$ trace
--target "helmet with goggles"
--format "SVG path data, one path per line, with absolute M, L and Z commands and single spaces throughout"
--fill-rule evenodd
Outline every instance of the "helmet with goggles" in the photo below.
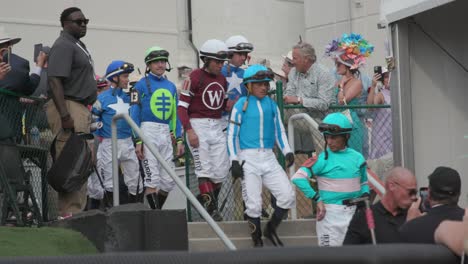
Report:
M 269 82 L 273 80 L 274 76 L 273 72 L 263 65 L 259 64 L 255 64 L 250 66 L 245 70 L 243 78 L 243 84 L 258 82 Z
M 115 60 L 117 61 L 112 61 L 107 68 L 106 73 L 106 79 L 110 81 L 113 81 L 112 77 L 117 76 L 118 76 L 125 73 L 130 73 L 134 71 L 134 65 L 130 63 L 120 60 Z
M 160 60 L 168 61 L 169 56 L 169 52 L 158 46 L 155 46 L 148 48 L 145 54 L 145 60 L 144 58 L 145 64 L 147 64 L 153 61 Z
M 95 77 L 97 84 L 97 88 L 100 89 L 107 87 L 108 84 L 106 78 L 102 77 L 98 76 L 100 75 L 95 75 Z
M 348 134 L 352 132 L 352 125 L 349 119 L 343 114 L 339 112 L 335 112 L 337 113 L 332 113 L 326 116 L 323 121 L 319 126 L 319 131 L 323 133 L 325 135 L 337 135 Z
M 226 44 L 229 50 L 229 52 L 243 52 L 248 53 L 252 52 L 254 48 L 252 43 L 250 43 L 244 36 L 238 35 L 237 35 L 229 37 L 226 41 Z
M 209 58 L 217 60 L 227 60 L 228 58 L 228 49 L 225 43 L 222 41 L 215 39 L 210 39 L 205 42 L 201 47 L 199 51 L 201 60 L 202 59 L 203 61 L 205 58 Z

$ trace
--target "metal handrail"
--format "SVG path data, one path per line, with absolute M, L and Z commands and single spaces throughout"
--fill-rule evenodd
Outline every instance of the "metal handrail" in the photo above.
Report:
M 294 134 L 294 126 L 293 121 L 302 119 L 305 120 L 312 134 L 312 129 L 317 129 L 318 131 L 318 125 L 316 121 L 311 118 L 308 114 L 304 113 L 298 113 L 289 117 L 288 122 L 288 141 L 290 145 L 290 147 L 293 153 L 295 153 Z M 294 207 L 291 210 L 291 218 L 293 219 L 297 219 L 297 209 L 298 208 Z M 292 176 L 296 172 L 295 163 L 293 163 L 291 167 L 289 169 L 289 175 Z
M 236 250 L 236 247 L 219 226 L 207 212 L 197 199 L 178 177 L 176 173 L 160 154 L 154 145 L 150 143 L 149 139 L 147 137 L 134 122 L 127 113 L 121 113 L 115 115 L 112 120 L 111 128 L 112 132 L 112 158 L 113 180 L 113 187 L 119 186 L 118 168 L 117 155 L 118 151 L 117 144 L 117 119 L 124 119 L 139 137 L 145 145 L 145 146 L 155 157 L 175 182 L 176 184 L 196 209 L 222 241 L 229 250 Z M 113 191 L 113 206 L 119 206 L 119 191 Z

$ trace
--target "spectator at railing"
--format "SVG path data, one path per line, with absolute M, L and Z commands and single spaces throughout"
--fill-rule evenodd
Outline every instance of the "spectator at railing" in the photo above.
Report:
M 0 41 L 1 45 L 2 45 L 1 49 L 7 48 L 7 52 L 2 52 L 2 59 L 4 62 L 8 61 L 8 63 L 11 67 L 11 71 L 0 81 L 0 87 L 23 95 L 29 95 L 33 93 L 38 85 L 39 84 L 42 68 L 47 58 L 46 54 L 44 52 L 40 52 L 37 60 L 36 67 L 31 75 L 28 73 L 30 72 L 29 61 L 11 52 L 12 46 L 17 43 L 22 39 L 20 38 L 11 38 L 4 36 Z
M 334 79 L 330 72 L 322 65 L 316 62 L 316 56 L 315 49 L 308 43 L 302 42 L 293 47 L 292 55 L 294 66 L 289 73 L 287 87 L 284 92 L 284 103 L 289 104 L 301 104 L 307 108 L 308 112 L 318 123 L 326 114 L 330 105 L 334 102 Z M 297 128 L 295 134 L 294 150 L 309 153 L 315 150 L 310 132 L 303 120 L 299 120 L 294 122 Z M 299 111 L 290 111 L 288 115 L 294 114 Z M 321 138 L 318 134 L 315 138 Z
M 383 108 L 381 109 L 374 109 L 375 114 L 372 121 L 372 148 L 369 157 L 371 159 L 377 159 L 392 151 L 392 125 L 391 108 Z M 390 88 L 389 83 L 390 75 L 387 69 L 383 67 L 382 75 L 377 73 L 373 76 L 372 85 L 369 90 L 369 93 L 367 99 L 367 103 L 377 105 L 385 104 L 390 105 L 391 103 Z
M 21 117 L 21 109 L 17 99 L 15 97 L 14 99 L 4 94 L 0 94 L 0 122 L 3 127 L 0 131 L 0 139 L 14 138 L 20 128 L 21 122 L 19 121 Z M 10 51 L 12 45 L 17 43 L 22 39 L 16 38 L 11 38 L 5 35 L 5 33 L 1 33 L 0 36 L 0 84 L 10 76 L 11 72 L 11 65 L 4 59 L 8 59 L 8 55 Z M 10 89 L 10 91 L 15 92 L 21 92 L 13 89 L 13 90 Z M 2 85 L 0 88 L 5 89 L 6 87 Z
M 337 84 L 338 88 L 337 101 L 339 105 L 359 105 L 359 99 L 361 95 L 363 87 L 362 82 L 359 77 L 359 67 L 365 64 L 366 59 L 373 51 L 373 46 L 370 44 L 358 34 L 351 33 L 350 35 L 344 34 L 341 39 L 332 40 L 332 42 L 326 47 L 325 54 L 335 60 L 336 69 L 338 74 L 343 76 Z M 349 146 L 362 154 L 363 148 L 364 127 L 356 111 L 352 109 L 349 111 L 351 120 L 353 123 L 352 139 Z
M 401 167 L 396 167 L 389 171 L 385 180 L 385 194 L 379 202 L 371 206 L 374 217 L 375 225 L 375 235 L 378 244 L 383 243 L 397 243 L 401 241 L 399 234 L 399 229 L 406 221 L 407 215 L 407 211 L 410 207 L 417 199 L 417 185 L 415 175 L 410 171 Z M 366 217 L 364 208 L 360 208 L 355 213 L 350 223 L 344 240 L 344 244 L 368 244 L 372 243 L 371 234 L 366 221 Z
M 423 215 L 421 213 L 401 227 L 400 232 L 403 242 L 414 243 L 435 244 L 434 234 L 441 221 L 448 220 L 462 221 L 465 212 L 466 211 L 458 206 L 461 189 L 461 181 L 459 173 L 454 169 L 446 167 L 437 167 L 429 177 L 429 190 L 428 201 L 430 205 L 427 214 Z
M 288 76 L 291 70 L 294 66 L 292 54 L 292 51 L 288 51 L 287 55 L 282 55 L 283 59 L 283 63 L 281 69 L 273 68 L 272 71 L 274 72 L 276 81 L 277 80 L 281 80 L 283 83 L 283 87 L 286 88 L 287 86 L 288 80 Z

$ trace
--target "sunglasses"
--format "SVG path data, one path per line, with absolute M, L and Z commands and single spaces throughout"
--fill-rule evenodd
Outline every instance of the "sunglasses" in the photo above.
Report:
M 229 47 L 229 49 L 242 50 L 246 50 L 253 51 L 253 45 L 250 43 L 241 43 L 237 44 L 237 45 L 233 47 Z
M 321 123 L 318 128 L 320 132 L 324 133 L 327 132 L 333 134 L 337 134 L 347 132 L 349 132 L 353 130 L 350 128 L 341 128 L 341 127 L 337 125 L 333 125 L 329 124 Z
M 274 73 L 268 70 L 266 71 L 258 71 L 255 75 L 245 79 L 245 81 L 252 80 L 258 80 L 273 79 L 274 77 Z
M 86 26 L 89 22 L 89 19 L 77 19 L 73 20 L 65 20 L 68 21 L 72 22 L 78 25 L 82 25 L 84 23 Z
M 394 183 L 403 189 L 406 190 L 409 196 L 416 196 L 418 192 L 418 190 L 414 188 L 407 188 L 398 183 L 399 182 L 393 181 L 393 183 Z

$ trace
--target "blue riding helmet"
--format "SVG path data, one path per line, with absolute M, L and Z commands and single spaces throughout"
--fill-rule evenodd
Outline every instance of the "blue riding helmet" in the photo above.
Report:
M 249 67 L 245 70 L 243 78 L 243 82 L 244 84 L 256 82 L 269 82 L 273 80 L 274 74 L 263 65 L 258 64 L 254 64 Z
M 106 73 L 106 79 L 110 81 L 114 81 L 111 79 L 115 76 L 118 76 L 124 73 L 132 73 L 134 70 L 134 65 L 130 63 L 120 60 L 115 60 L 117 61 L 112 61 L 107 68 Z

